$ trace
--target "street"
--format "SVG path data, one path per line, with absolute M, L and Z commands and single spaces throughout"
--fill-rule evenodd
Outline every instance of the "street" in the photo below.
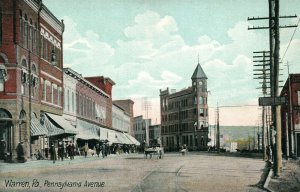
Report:
M 256 187 L 260 179 L 265 164 L 262 160 L 249 158 L 221 156 L 214 154 L 204 153 L 189 153 L 185 156 L 175 153 L 165 154 L 164 159 L 156 159 L 155 155 L 152 159 L 144 159 L 142 154 L 135 154 L 115 156 L 110 156 L 105 159 L 95 157 L 78 157 L 72 161 L 68 160 L 55 162 L 55 164 L 48 160 L 40 161 L 33 161 L 22 164 L 1 164 L 0 183 L 1 191 L 87 191 L 191 191 L 264 191 Z

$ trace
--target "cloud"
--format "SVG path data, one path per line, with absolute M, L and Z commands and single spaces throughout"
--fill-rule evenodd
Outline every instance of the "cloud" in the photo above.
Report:
M 161 15 L 152 11 L 147 11 L 137 15 L 129 26 L 124 28 L 124 38 L 117 40 L 113 46 L 100 40 L 101 36 L 93 31 L 87 31 L 81 34 L 77 29 L 77 24 L 71 19 L 67 17 L 65 19 L 66 27 L 64 43 L 66 64 L 68 64 L 85 75 L 103 75 L 108 76 L 113 79 L 116 83 L 113 89 L 113 95 L 114 99 L 138 98 L 145 96 L 158 99 L 159 95 L 159 89 L 165 89 L 166 87 L 179 90 L 185 87 L 191 86 L 191 77 L 198 63 L 198 59 L 208 78 L 209 102 L 210 107 L 216 106 L 217 101 L 220 105 L 253 104 L 257 104 L 256 99 L 258 95 L 258 82 L 253 80 L 253 68 L 252 57 L 254 51 L 269 50 L 268 40 L 268 33 L 263 33 L 247 29 L 252 24 L 245 22 L 238 22 L 229 29 L 224 35 L 228 37 L 230 41 L 225 43 L 221 43 L 208 35 L 210 34 L 199 34 L 199 37 L 194 44 L 188 45 L 180 34 L 180 30 L 174 18 L 169 15 Z M 297 53 L 297 49 L 300 45 L 300 39 L 294 39 L 290 46 L 289 51 L 286 56 L 295 64 L 300 59 Z M 281 52 L 287 45 L 287 41 L 283 41 Z M 83 69 L 82 65 L 86 65 Z M 160 114 L 157 110 L 156 114 Z
M 64 17 L 64 22 L 66 26 L 66 29 L 64 33 L 64 59 L 65 65 L 69 66 L 78 71 L 82 71 L 80 72 L 87 75 L 99 75 L 101 67 L 105 65 L 114 54 L 114 49 L 110 45 L 106 43 L 101 41 L 99 35 L 93 31 L 89 30 L 82 34 L 77 30 L 77 24 L 72 19 L 68 17 Z M 83 67 L 83 65 L 87 66 L 89 67 Z

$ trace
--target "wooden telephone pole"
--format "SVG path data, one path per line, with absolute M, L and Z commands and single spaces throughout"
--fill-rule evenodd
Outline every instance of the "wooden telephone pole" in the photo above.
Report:
M 279 26 L 279 18 L 292 18 L 298 16 L 279 16 L 279 0 L 268 0 L 269 4 L 269 17 L 248 18 L 248 20 L 269 20 L 269 26 L 265 27 L 254 27 L 248 28 L 249 30 L 258 29 L 269 29 L 269 36 L 270 58 L 270 75 L 271 95 L 271 99 L 275 100 L 279 95 L 278 87 L 279 77 L 279 59 L 280 41 L 279 28 L 298 27 L 295 25 L 283 26 Z M 273 149 L 275 155 L 274 158 L 274 175 L 279 176 L 282 171 L 282 160 L 281 137 L 281 123 L 280 108 L 281 108 L 280 104 L 273 102 L 275 103 L 271 103 L 272 109 L 272 124 L 276 131 L 275 147 Z

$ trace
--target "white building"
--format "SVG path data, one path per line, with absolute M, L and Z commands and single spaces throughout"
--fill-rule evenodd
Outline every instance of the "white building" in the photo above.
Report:
M 125 110 L 121 107 L 115 104 L 113 104 L 112 109 L 112 125 L 113 129 L 123 132 L 124 132 L 128 133 L 130 130 L 130 115 L 125 112 Z

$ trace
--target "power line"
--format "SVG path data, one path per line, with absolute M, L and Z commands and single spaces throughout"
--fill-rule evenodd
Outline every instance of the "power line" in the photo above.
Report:
M 241 107 L 255 107 L 253 106 L 257 107 L 259 105 L 229 105 L 225 106 L 218 106 L 219 109 L 220 108 L 228 108 Z M 217 107 L 209 107 L 212 108 L 217 108 Z
M 291 38 L 287 47 L 284 53 L 282 59 L 281 57 L 281 62 L 282 62 L 286 54 L 293 39 L 298 26 L 300 21 L 300 19 L 299 17 L 297 24 L 297 26 L 296 26 Z

